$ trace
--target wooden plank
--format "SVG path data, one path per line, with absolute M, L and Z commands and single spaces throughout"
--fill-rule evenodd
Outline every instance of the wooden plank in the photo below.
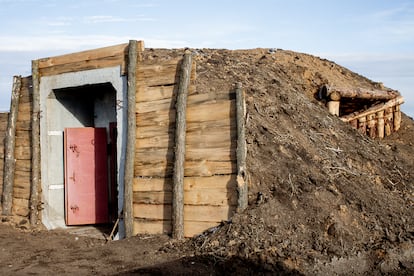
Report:
M 134 235 L 141 234 L 171 234 L 171 220 L 150 220 L 134 219 Z M 192 237 L 199 234 L 212 227 L 214 227 L 220 224 L 220 222 L 208 222 L 188 221 L 184 220 L 184 237 Z
M 237 135 L 236 131 L 231 131 L 227 129 L 222 131 L 215 129 L 213 129 L 210 133 L 206 130 L 202 132 L 193 132 L 187 133 L 186 140 L 186 147 L 190 149 L 193 148 L 203 149 L 224 148 L 231 148 L 235 150 L 235 140 Z M 161 135 L 150 137 L 145 137 L 143 138 L 137 137 L 136 144 L 137 149 L 165 148 L 170 147 L 174 143 L 174 139 L 170 133 L 166 135 Z
M 95 60 L 75 62 L 67 64 L 58 65 L 51 67 L 47 67 L 40 70 L 41 76 L 48 76 L 61 74 L 66 73 L 82 71 L 97 69 L 111 67 L 119 66 L 123 66 L 124 61 L 125 61 L 124 57 L 118 56 L 108 57 L 100 59 Z M 121 69 L 122 72 L 125 71 Z
M 235 187 L 228 189 L 227 188 L 221 189 L 209 189 L 195 190 L 184 191 L 184 204 L 193 205 L 207 205 L 214 206 L 237 205 L 237 192 Z M 149 192 L 134 192 L 133 200 L 134 204 L 172 204 L 172 191 L 151 191 Z
M 164 85 L 159 88 L 155 87 L 151 87 L 152 90 L 162 90 L 157 93 L 153 91 L 150 92 L 157 95 L 161 99 L 156 99 L 148 100 L 148 98 L 152 98 L 155 96 L 141 95 L 137 94 L 137 97 L 141 97 L 141 99 L 137 99 L 136 108 L 137 113 L 141 113 L 154 111 L 161 110 L 169 109 L 175 106 L 175 94 L 174 90 L 178 89 L 176 85 L 172 86 L 166 86 L 170 88 L 168 90 Z M 187 105 L 189 106 L 193 105 L 212 104 L 226 101 L 230 101 L 233 97 L 228 94 L 222 94 L 204 93 L 202 94 L 197 94 L 189 95 L 187 101 Z M 145 102 L 142 98 L 146 99 Z M 191 86 L 189 84 L 189 89 Z
M 30 188 L 14 187 L 13 190 L 13 197 L 15 198 L 24 199 L 28 200 L 30 197 Z
M 31 173 L 26 171 L 22 171 L 16 170 L 14 176 L 14 187 L 18 187 L 28 189 L 26 190 L 30 191 L 30 181 Z
M 163 85 L 159 86 L 151 87 L 146 86 L 140 91 L 137 93 L 137 97 L 136 102 L 139 103 L 151 102 L 158 101 L 162 100 L 175 98 L 177 86 L 175 85 Z M 138 84 L 142 86 L 141 82 Z
M 136 149 L 135 159 L 135 163 L 146 164 L 150 164 L 156 162 L 163 161 L 167 161 L 172 162 L 174 157 L 174 152 L 173 154 L 172 149 L 164 148 L 150 148 L 146 149 L 138 148 L 140 149 Z
M 199 148 L 187 147 L 186 150 L 186 155 L 185 160 L 188 161 L 206 160 L 207 161 L 237 161 L 236 152 L 236 148 L 235 146 L 231 147 L 231 145 L 228 145 L 228 146 L 220 148 Z
M 236 188 L 236 175 L 232 174 L 233 175 L 221 175 L 206 177 L 184 177 L 184 191 L 195 190 L 211 189 Z M 172 178 L 147 178 L 141 177 L 134 179 L 134 185 L 133 190 L 134 192 L 141 191 L 143 192 L 148 191 L 171 191 L 172 187 Z
M 31 131 L 31 124 L 30 120 L 18 120 L 16 126 L 16 131 Z
M 28 146 L 16 145 L 15 150 L 15 158 L 18 159 L 24 159 L 26 160 L 31 159 L 31 147 Z
M 175 124 L 176 110 L 172 108 L 173 109 L 167 110 L 163 110 L 151 112 L 136 114 L 136 122 L 138 127 L 147 126 L 170 126 L 170 124 Z
M 221 101 L 217 102 L 198 105 L 189 106 L 187 112 L 187 122 L 189 123 L 196 122 L 200 122 L 220 120 L 226 119 L 230 120 L 231 118 L 235 117 L 235 100 L 229 101 Z
M 235 210 L 235 206 L 208 206 L 188 205 L 184 205 L 184 216 L 186 221 L 217 221 L 226 220 L 233 215 Z M 141 219 L 156 219 L 161 220 L 171 218 L 171 214 L 172 209 L 171 205 L 162 205 L 140 204 L 134 204 L 134 217 Z
M 15 156 L 15 142 L 16 126 L 18 111 L 20 91 L 21 90 L 22 80 L 20 76 L 15 76 L 13 80 L 13 85 L 11 97 L 11 101 L 10 114 L 8 118 L 8 124 L 5 141 L 5 151 L 4 170 L 2 202 L 2 215 L 12 215 L 13 182 L 14 184 Z
M 169 98 L 165 98 L 167 99 L 163 99 L 149 102 L 140 102 L 136 103 L 136 112 L 139 113 L 152 112 L 154 111 L 167 110 L 175 107 L 175 99 Z
M 136 133 L 137 131 L 136 137 L 140 139 L 153 137 L 158 135 L 162 136 L 163 135 L 174 135 L 175 128 L 175 124 L 167 124 L 165 125 L 156 125 L 140 126 L 142 125 L 137 126 L 137 128 Z
M 144 64 L 140 65 L 137 71 L 137 78 L 136 80 L 139 85 L 145 84 L 147 86 L 163 86 L 175 84 L 179 82 L 178 70 L 181 63 L 179 58 L 162 64 Z
M 185 166 L 185 176 L 211 176 L 216 175 L 231 174 L 236 173 L 236 162 L 224 161 L 226 162 L 218 161 L 212 161 L 201 160 L 197 161 L 186 161 Z
M 16 162 L 15 170 L 18 171 L 22 171 L 31 172 L 32 170 L 32 165 L 31 160 L 25 160 L 17 159 Z
M 225 133 L 222 135 L 227 135 L 229 131 L 236 133 L 236 124 L 230 120 L 230 118 L 225 118 L 221 120 L 187 123 L 187 138 L 191 140 L 191 139 L 196 137 L 196 135 L 208 135 L 211 137 L 217 133 Z M 140 123 L 142 120 L 144 125 L 138 124 L 137 129 L 137 138 L 148 138 L 160 135 L 173 135 L 175 128 L 174 121 L 170 121 L 167 119 L 162 120 L 158 120 L 152 124 L 146 120 L 148 118 L 142 118 L 140 113 L 138 116 Z M 231 119 L 235 120 L 235 116 Z
M 135 235 L 142 234 L 170 234 L 172 229 L 171 224 L 171 220 L 150 220 L 134 219 L 134 230 L 133 234 Z
M 152 102 L 167 99 L 175 98 L 176 96 L 177 87 L 175 83 L 170 85 L 152 86 L 147 86 L 143 87 L 143 89 L 137 93 L 137 103 Z M 196 93 L 196 87 L 197 86 L 189 84 L 189 89 L 188 91 L 189 95 Z M 142 83 L 138 84 L 142 86 Z
M 31 148 L 31 139 L 30 141 L 29 136 L 30 132 L 26 131 L 22 132 L 20 132 L 20 136 L 16 135 L 16 147 L 27 147 Z M 22 133 L 27 133 L 26 137 L 21 137 Z M 18 129 L 17 132 L 19 132 Z
M 171 177 L 173 169 L 173 164 L 172 162 L 160 161 L 159 163 L 139 164 L 135 164 L 134 171 L 134 176 L 137 177 Z
M 144 177 L 136 177 L 134 179 L 133 192 L 137 192 L 156 191 L 171 191 L 172 189 L 172 179 L 170 178 L 164 178 Z
M 87 61 L 100 59 L 108 57 L 120 57 L 124 58 L 127 54 L 128 48 L 128 43 L 121 44 L 107 47 L 106 47 L 74 53 L 52 57 L 46 58 L 39 60 L 39 69 L 72 63 L 81 62 L 87 62 Z

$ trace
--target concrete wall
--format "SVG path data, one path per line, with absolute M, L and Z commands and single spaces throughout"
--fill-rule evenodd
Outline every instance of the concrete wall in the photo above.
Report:
M 126 131 L 126 107 L 121 103 L 126 101 L 126 94 L 127 88 L 126 77 L 121 75 L 120 66 L 106 68 L 42 77 L 40 81 L 40 106 L 42 115 L 40 120 L 42 197 L 44 203 L 42 215 L 42 222 L 49 229 L 65 227 L 64 212 L 64 173 L 63 150 L 63 132 L 65 127 L 82 127 L 87 126 L 106 127 L 108 122 L 116 121 L 119 135 L 117 146 L 118 158 L 118 168 L 123 168 L 123 163 L 125 152 L 125 141 L 121 138 Z M 102 94 L 87 95 L 83 93 L 76 93 L 82 86 L 109 84 L 113 89 L 114 93 L 110 93 L 107 88 Z M 118 209 L 122 211 L 123 203 L 123 171 L 118 171 L 119 204 Z

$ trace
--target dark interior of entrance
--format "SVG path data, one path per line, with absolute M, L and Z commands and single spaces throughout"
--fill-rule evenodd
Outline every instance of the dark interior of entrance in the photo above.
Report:
M 103 83 L 99 84 L 95 84 L 59 89 L 54 90 L 50 97 L 54 97 L 64 108 L 67 115 L 65 115 L 65 119 L 61 119 L 63 128 L 95 127 L 93 128 L 106 128 L 107 138 L 108 143 L 107 148 L 108 158 L 108 208 L 109 212 L 108 217 L 108 222 L 113 222 L 116 220 L 118 211 L 117 208 L 118 204 L 117 185 L 116 180 L 117 171 L 116 162 L 117 158 L 116 143 L 117 132 L 116 121 L 116 92 L 111 83 Z M 66 119 L 67 117 L 71 117 L 70 119 Z

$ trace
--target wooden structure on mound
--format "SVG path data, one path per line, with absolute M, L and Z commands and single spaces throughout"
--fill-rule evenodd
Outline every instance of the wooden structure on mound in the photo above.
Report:
M 400 106 L 405 101 L 398 91 L 392 90 L 374 90 L 359 88 L 352 88 L 330 87 L 324 84 L 319 91 L 319 99 L 327 99 L 327 106 L 331 114 L 339 116 L 341 120 L 350 124 L 354 128 L 372 138 L 383 138 L 390 135 L 391 133 L 399 130 L 401 123 L 401 111 Z
M 68 169 L 68 155 L 73 152 L 76 158 L 83 155 L 81 142 L 70 145 L 63 141 L 69 128 L 107 128 L 108 146 L 108 212 L 109 222 L 119 222 L 120 237 L 143 233 L 155 234 L 170 233 L 177 238 L 192 236 L 231 218 L 234 213 L 247 207 L 247 188 L 245 163 L 246 149 L 244 134 L 245 108 L 242 86 L 238 83 L 232 91 L 222 91 L 199 94 L 194 84 L 196 79 L 196 65 L 190 52 L 169 59 L 145 58 L 143 54 L 145 50 L 142 41 L 132 41 L 120 45 L 32 61 L 32 76 L 24 78 L 16 77 L 13 90 L 10 114 L 0 114 L 0 133 L 6 133 L 4 167 L 2 171 L 4 182 L 0 185 L 3 215 L 27 216 L 34 225 L 40 221 L 48 228 L 66 227 L 67 217 L 82 211 L 84 206 L 69 203 L 72 186 L 82 180 L 83 176 Z

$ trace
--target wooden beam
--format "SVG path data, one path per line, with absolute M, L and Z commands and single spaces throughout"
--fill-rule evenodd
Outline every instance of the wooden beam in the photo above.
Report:
M 184 238 L 184 200 L 183 196 L 184 184 L 184 175 L 186 136 L 186 113 L 188 89 L 190 81 L 192 64 L 192 59 L 191 52 L 187 50 L 184 55 L 181 67 L 179 84 L 177 93 L 176 108 L 176 121 L 175 144 L 175 155 L 173 177 L 173 189 L 172 212 L 172 234 L 173 238 L 178 239 Z
M 20 93 L 22 80 L 20 76 L 15 76 L 13 79 L 13 85 L 12 89 L 11 100 L 10 113 L 8 119 L 8 123 L 5 140 L 5 155 L 4 166 L 3 183 L 2 206 L 2 211 L 3 215 L 12 215 L 13 186 L 14 182 L 15 166 L 15 140 L 16 126 L 18 110 Z
M 237 211 L 241 212 L 248 207 L 248 187 L 247 178 L 246 163 L 247 149 L 245 135 L 245 130 L 246 108 L 244 91 L 241 83 L 236 83 L 236 103 L 237 125 L 237 178 L 238 200 L 238 204 Z
M 39 197 L 38 190 L 40 182 L 40 176 L 41 172 L 40 163 L 40 100 L 40 90 L 39 86 L 40 82 L 39 67 L 39 61 L 35 59 L 32 63 L 32 104 L 31 125 L 32 129 L 31 136 L 32 158 L 31 163 L 31 169 L 32 169 L 30 194 L 29 205 L 29 209 L 30 223 L 33 225 L 37 224 L 39 207 L 38 209 L 38 201 Z
M 339 100 L 339 98 L 355 98 L 371 100 L 388 100 L 393 99 L 401 95 L 399 92 L 394 90 L 380 90 L 361 88 L 355 87 L 351 88 L 345 87 L 330 87 L 325 85 L 320 88 L 321 97 L 328 98 L 335 100 Z
M 131 237 L 133 234 L 133 193 L 132 191 L 134 175 L 135 148 L 136 132 L 136 114 L 135 110 L 136 102 L 136 74 L 138 59 L 138 53 L 139 47 L 138 42 L 134 40 L 130 40 L 129 44 L 128 63 L 128 70 L 127 113 L 127 130 L 126 153 L 125 162 L 124 185 L 124 204 L 123 213 L 126 237 Z

